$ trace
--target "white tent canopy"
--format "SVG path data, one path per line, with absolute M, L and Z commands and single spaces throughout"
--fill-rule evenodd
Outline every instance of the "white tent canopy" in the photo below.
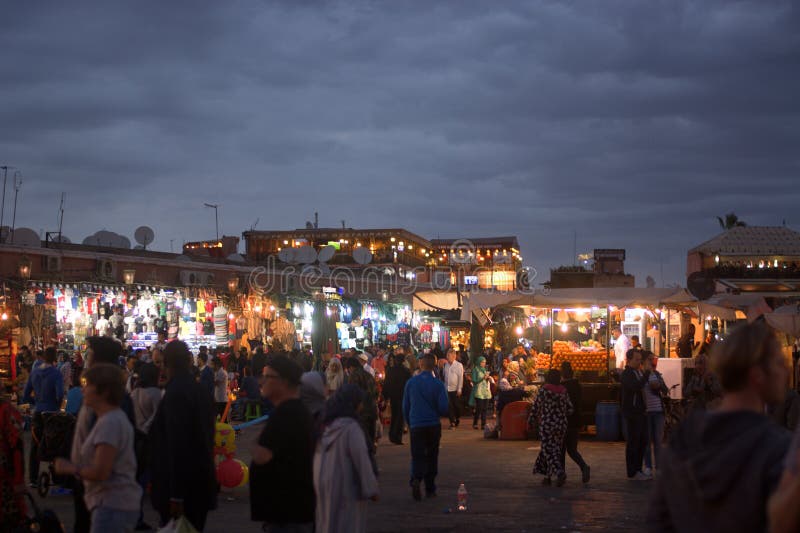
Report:
M 765 318 L 768 324 L 774 328 L 782 332 L 795 337 L 800 337 L 800 305 L 787 305 L 777 308 L 774 312 L 765 314 Z
M 716 316 L 724 320 L 732 321 L 737 319 L 736 311 L 743 311 L 747 319 L 750 324 L 763 314 L 771 313 L 772 309 L 766 302 L 763 296 L 755 294 L 719 294 L 705 301 L 699 303 L 699 311 L 701 315 L 709 315 Z
M 415 293 L 413 300 L 413 311 L 446 310 L 458 309 L 458 294 L 454 291 L 432 291 L 420 291 Z
M 546 308 L 558 308 L 601 307 L 614 306 L 620 308 L 636 306 L 651 307 L 689 302 L 692 298 L 685 290 L 678 288 L 596 288 L 554 289 L 545 294 L 537 291 L 532 293 L 512 292 L 501 292 L 465 295 L 461 316 L 462 320 L 471 321 L 474 312 L 501 306 L 519 306 L 523 305 Z

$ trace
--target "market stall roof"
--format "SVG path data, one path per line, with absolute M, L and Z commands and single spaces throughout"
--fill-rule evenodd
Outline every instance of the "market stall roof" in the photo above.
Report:
M 459 308 L 457 291 L 432 291 L 419 291 L 413 294 L 413 311 L 425 311 L 450 310 Z
M 698 304 L 700 315 L 707 315 L 716 316 L 724 320 L 737 320 L 736 311 L 743 311 L 747 318 L 748 322 L 752 322 L 760 316 L 771 312 L 772 308 L 767 304 L 763 296 L 756 294 L 720 294 Z
M 800 337 L 800 305 L 795 304 L 791 305 L 787 305 L 777 308 L 774 312 L 765 314 L 765 318 L 768 324 L 774 328 L 782 332 L 796 337 Z
M 502 306 L 519 306 L 524 305 L 544 308 L 597 307 L 613 306 L 621 308 L 635 306 L 657 306 L 668 303 L 664 300 L 674 299 L 673 304 L 687 300 L 688 293 L 679 288 L 643 288 L 621 287 L 619 288 L 583 288 L 553 289 L 547 293 L 497 292 L 486 294 L 470 294 L 465 297 L 461 316 L 462 320 L 470 320 L 475 311 Z

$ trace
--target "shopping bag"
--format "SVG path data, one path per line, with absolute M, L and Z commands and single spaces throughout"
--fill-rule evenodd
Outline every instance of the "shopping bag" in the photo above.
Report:
M 162 528 L 158 529 L 157 533 L 198 533 L 197 531 L 185 517 L 186 516 L 182 516 L 177 519 L 172 519 Z

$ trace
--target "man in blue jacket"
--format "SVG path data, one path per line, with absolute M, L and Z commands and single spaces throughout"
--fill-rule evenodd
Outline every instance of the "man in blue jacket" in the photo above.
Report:
M 42 363 L 33 371 L 24 391 L 23 397 L 30 403 L 30 394 L 34 391 L 34 413 L 32 423 L 32 432 L 34 439 L 29 457 L 29 479 L 32 487 L 38 487 L 39 465 L 40 461 L 37 445 L 43 434 L 43 417 L 41 413 L 59 411 L 64 394 L 64 387 L 62 375 L 56 366 L 57 352 L 54 347 L 48 347 L 45 351 Z
M 448 415 L 448 398 L 444 383 L 436 378 L 433 373 L 436 363 L 433 354 L 425 354 L 420 361 L 421 372 L 409 380 L 405 387 L 403 402 L 403 415 L 410 428 L 410 435 L 412 459 L 411 466 L 412 474 L 410 483 L 413 499 L 421 501 L 421 481 L 425 481 L 426 497 L 434 497 L 436 493 L 435 479 L 438 472 L 438 458 L 441 435 L 441 423 L 440 418 Z

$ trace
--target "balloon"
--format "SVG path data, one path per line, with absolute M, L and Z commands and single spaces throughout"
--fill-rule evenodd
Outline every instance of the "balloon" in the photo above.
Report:
M 223 488 L 235 488 L 241 485 L 246 478 L 247 472 L 246 468 L 242 462 L 234 459 L 226 459 L 221 461 L 217 467 L 217 479 Z
M 241 465 L 243 473 L 243 478 L 241 482 L 238 486 L 238 487 L 242 487 L 247 485 L 249 480 L 249 469 L 247 465 L 242 461 L 237 459 L 234 460 Z
M 215 454 L 220 455 L 231 455 L 236 451 L 235 432 L 232 426 L 224 423 L 218 422 L 216 423 L 215 442 Z

